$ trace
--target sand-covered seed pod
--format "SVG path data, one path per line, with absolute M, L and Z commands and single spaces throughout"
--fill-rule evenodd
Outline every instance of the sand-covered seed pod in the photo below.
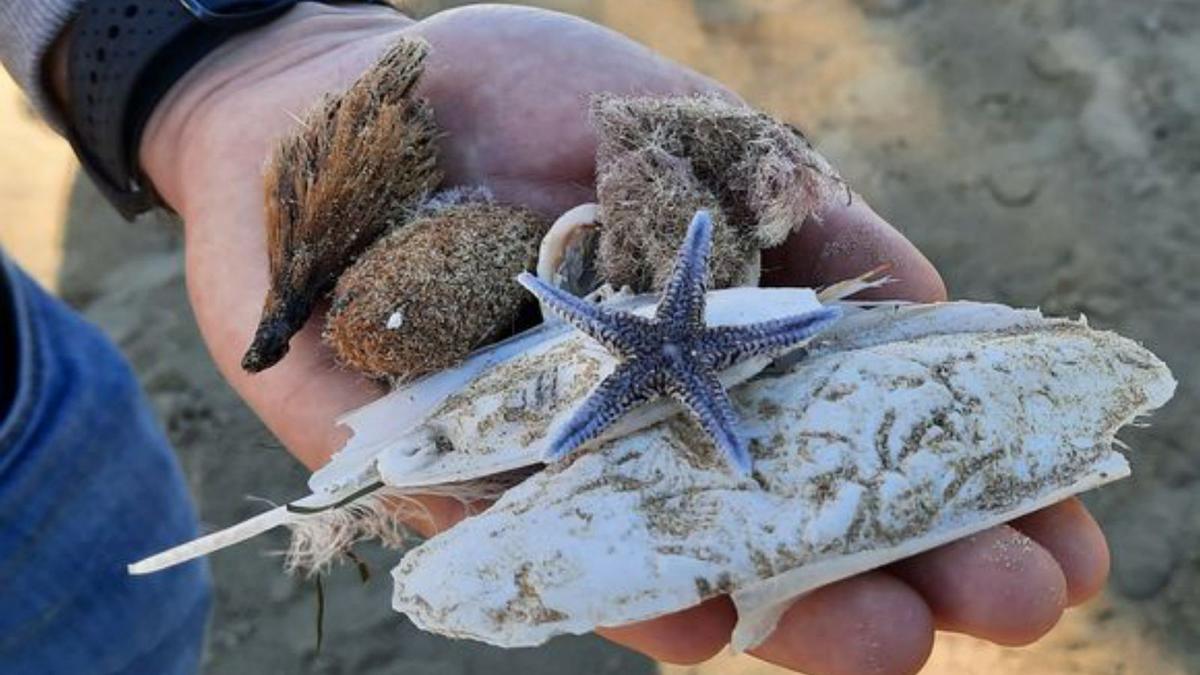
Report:
M 700 182 L 694 173 L 690 162 L 653 145 L 615 155 L 604 165 L 597 182 L 601 228 L 596 263 L 602 279 L 616 287 L 628 286 L 638 291 L 661 290 L 671 271 L 670 262 L 685 234 L 691 216 L 703 208 L 713 215 L 713 252 L 710 262 L 710 287 L 717 288 L 756 283 L 758 278 L 747 278 L 749 263 L 756 258 L 758 247 L 751 234 L 736 229 L 725 216 L 715 193 Z
M 390 229 L 410 219 L 415 208 L 442 179 L 437 167 L 435 143 L 438 133 L 431 107 L 412 93 L 421 74 L 429 46 L 423 41 L 406 39 L 394 46 L 346 92 L 324 97 L 293 132 L 281 141 L 271 159 L 265 177 L 270 286 L 256 334 L 241 364 L 246 371 L 257 372 L 274 365 L 287 353 L 289 339 L 304 326 L 316 303 L 359 254 Z
M 846 198 L 848 193 L 839 175 L 795 127 L 778 121 L 764 113 L 711 96 L 661 98 L 600 96 L 592 104 L 592 119 L 599 136 L 597 167 L 601 179 L 626 154 L 652 148 L 689 161 L 699 182 L 715 193 L 727 218 L 740 230 L 752 235 L 761 249 L 780 244 L 792 230 L 836 200 Z M 645 208 L 653 208 L 652 202 L 642 202 Z
M 535 265 L 539 243 L 550 223 L 531 211 L 484 202 L 449 206 L 423 216 L 379 240 L 342 276 L 335 289 L 324 336 L 341 363 L 366 375 L 403 381 L 448 367 L 498 336 L 513 330 L 524 308 L 531 306 L 532 299 L 513 279 Z

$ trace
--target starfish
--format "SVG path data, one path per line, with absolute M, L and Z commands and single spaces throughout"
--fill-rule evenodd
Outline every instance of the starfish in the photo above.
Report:
M 540 300 L 543 307 L 600 343 L 621 360 L 615 370 L 602 381 L 547 444 L 546 462 L 558 461 L 593 440 L 624 415 L 639 406 L 666 395 L 680 403 L 738 472 L 747 476 L 753 468 L 746 437 L 740 433 L 737 414 L 718 374 L 724 369 L 756 356 L 776 356 L 796 347 L 838 319 L 842 313 L 838 307 L 827 307 L 779 319 L 740 326 L 708 327 L 705 322 L 708 263 L 712 245 L 712 219 L 703 209 L 692 220 L 652 319 L 596 305 L 553 286 L 526 272 L 517 280 Z

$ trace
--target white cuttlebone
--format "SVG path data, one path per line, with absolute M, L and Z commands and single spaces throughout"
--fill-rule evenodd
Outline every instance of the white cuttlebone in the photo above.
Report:
M 480 480 L 510 470 L 540 464 L 542 455 L 541 440 L 555 425 L 563 423 L 573 408 L 617 362 L 604 349 L 565 324 L 543 325 L 475 353 L 460 365 L 400 388 L 340 419 L 354 434 L 340 452 L 308 481 L 312 494 L 292 504 L 311 508 L 340 504 L 358 492 L 368 500 L 372 486 L 383 484 L 391 497 L 441 492 L 446 484 Z M 129 566 L 136 573 L 155 571 L 225 548 L 279 526 L 322 530 L 329 520 L 344 521 L 342 512 L 332 509 L 321 514 L 295 513 L 280 507 L 242 523 L 173 548 Z M 739 288 L 710 292 L 705 320 L 712 326 L 742 325 L 810 311 L 822 306 L 813 290 L 794 288 L 757 289 Z M 676 414 L 674 405 L 661 401 L 626 417 L 597 442 L 641 428 Z M 750 360 L 723 372 L 720 379 L 729 387 L 746 380 L 766 367 L 770 359 Z M 611 305 L 646 316 L 654 312 L 655 296 L 616 297 Z M 537 398 L 537 390 L 548 378 L 562 378 L 572 394 L 557 390 L 548 398 Z M 310 547 L 324 553 L 310 563 L 320 567 L 336 550 L 318 545 Z M 455 451 L 443 451 L 447 440 Z M 377 529 L 377 523 L 365 523 L 369 529 Z
M 733 397 L 748 426 L 766 430 L 755 445 L 755 477 L 741 479 L 728 470 L 693 426 L 673 419 L 580 454 L 568 465 L 551 467 L 511 489 L 495 505 L 410 551 L 395 569 L 393 605 L 425 630 L 509 647 L 538 645 L 557 634 L 587 632 L 679 611 L 720 593 L 731 593 L 740 611 L 733 647 L 747 649 L 768 636 L 787 601 L 820 586 L 992 526 L 1127 474 L 1129 465 L 1112 447 L 1119 428 L 1167 402 L 1176 385 L 1165 365 L 1134 342 L 1089 328 L 1082 322 L 1044 319 L 1037 312 L 969 302 L 929 306 L 882 307 L 850 315 L 808 349 L 808 356 L 784 372 L 765 373 L 733 390 Z
M 409 487 L 466 481 L 540 463 L 542 450 L 540 440 L 568 418 L 572 408 L 616 365 L 615 359 L 591 339 L 561 324 L 525 339 L 520 337 L 474 356 L 461 365 L 396 391 L 342 419 L 354 434 L 343 450 L 310 479 L 313 491 L 343 491 L 380 479 L 392 486 Z M 731 288 L 709 293 L 705 321 L 712 326 L 740 325 L 780 318 L 820 308 L 814 291 L 795 288 Z M 618 436 L 673 415 L 678 409 L 664 402 L 643 409 L 621 421 L 605 437 Z M 766 367 L 770 359 L 754 359 L 722 372 L 722 381 L 731 386 L 744 381 Z M 620 308 L 642 315 L 652 315 L 657 300 L 651 295 L 618 300 Z M 455 452 L 440 452 L 439 438 L 454 448 Z M 570 396 L 557 388 L 569 388 Z
M 338 495 L 353 491 L 378 480 L 373 461 L 380 452 L 398 448 L 397 452 L 418 450 L 405 440 L 407 434 L 418 428 L 438 405 L 495 366 L 520 355 L 541 344 L 559 341 L 568 337 L 572 329 L 565 325 L 542 325 L 474 353 L 460 365 L 399 387 L 382 397 L 339 418 L 337 423 L 348 427 L 353 435 L 328 463 L 310 477 L 308 484 L 314 494 Z
M 955 301 L 932 304 L 900 303 L 883 302 L 864 308 L 848 309 L 841 320 L 829 327 L 806 352 L 806 356 L 820 353 L 852 350 L 888 343 L 941 335 L 1014 331 L 1065 321 L 1058 319 L 1047 319 L 1038 310 L 1013 308 L 1002 305 L 969 301 Z

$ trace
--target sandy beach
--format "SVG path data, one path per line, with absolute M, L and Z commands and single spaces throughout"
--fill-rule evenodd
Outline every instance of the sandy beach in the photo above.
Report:
M 1200 3 L 1178 0 L 1017 0 L 1001 3 L 906 0 L 661 0 L 548 0 L 537 4 L 597 20 L 723 82 L 752 103 L 802 127 L 859 192 L 921 247 L 943 273 L 952 296 L 1042 308 L 1050 314 L 1080 315 L 1145 343 L 1171 366 L 1180 384 L 1175 401 L 1143 427 L 1121 434 L 1132 449 L 1134 477 L 1085 497 L 1109 535 L 1115 568 L 1104 596 L 1069 613 L 1049 636 L 1031 648 L 1005 649 L 955 635 L 941 635 L 926 672 L 935 674 L 1200 673 L 1200 450 L 1200 419 L 1192 411 L 1200 382 L 1200 275 Z M 214 530 L 303 493 L 305 475 L 219 377 L 199 337 L 184 291 L 180 226 L 161 216 L 125 224 L 80 174 L 66 144 L 35 120 L 10 80 L 0 81 L 0 244 L 39 279 L 105 330 L 131 360 L 181 458 L 206 527 Z M 663 666 L 594 637 L 557 639 L 545 648 L 509 651 L 422 634 L 389 608 L 390 570 L 397 552 L 368 551 L 373 577 L 364 586 L 353 568 L 340 568 L 327 583 L 324 645 L 317 652 L 315 586 L 281 574 L 278 536 L 240 546 L 211 558 L 218 598 L 203 672 L 212 675 L 267 673 L 466 675 L 478 673 L 661 673 L 665 675 L 762 675 L 785 672 L 745 657 L 722 656 L 696 667 Z M 409 3 L 417 15 L 463 3 L 424 1 Z

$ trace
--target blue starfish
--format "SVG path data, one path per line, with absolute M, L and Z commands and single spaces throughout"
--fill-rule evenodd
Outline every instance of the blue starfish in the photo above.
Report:
M 717 376 L 720 371 L 752 357 L 783 354 L 811 337 L 841 317 L 838 307 L 826 307 L 790 317 L 742 326 L 707 327 L 704 319 L 708 264 L 712 243 L 712 221 L 707 211 L 699 211 L 693 218 L 653 319 L 610 309 L 587 302 L 524 272 L 517 280 L 540 300 L 545 308 L 594 339 L 621 359 L 616 369 L 602 381 L 547 445 L 546 461 L 557 461 L 602 434 L 611 424 L 636 407 L 666 394 L 681 403 L 738 471 L 747 476 L 753 467 L 746 440 L 738 428 L 738 418 L 728 395 Z

